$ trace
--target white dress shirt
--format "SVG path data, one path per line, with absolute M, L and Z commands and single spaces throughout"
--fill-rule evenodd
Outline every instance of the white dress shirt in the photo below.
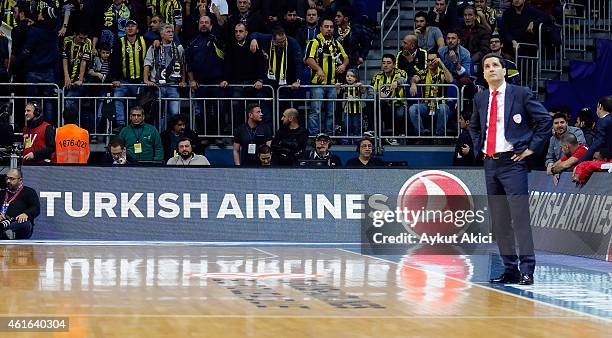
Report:
M 506 82 L 504 81 L 502 85 L 497 89 L 497 94 L 496 98 L 497 102 L 497 117 L 496 142 L 495 153 L 511 151 L 513 150 L 513 145 L 506 140 L 505 133 L 505 129 L 504 125 L 505 121 L 505 110 L 504 112 L 505 104 L 505 100 Z M 488 138 L 488 132 L 491 121 L 489 121 L 490 115 L 491 104 L 493 96 L 493 92 L 490 88 L 489 100 L 488 98 L 487 120 L 485 138 L 482 151 L 486 153 L 487 144 Z

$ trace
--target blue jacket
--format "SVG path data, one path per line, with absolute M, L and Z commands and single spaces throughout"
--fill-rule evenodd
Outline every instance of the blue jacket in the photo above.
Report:
M 607 147 L 608 151 L 612 151 L 612 113 L 610 113 L 604 117 L 600 119 L 596 122 L 595 131 L 595 135 L 592 144 L 587 152 L 579 161 L 580 162 L 592 160 L 594 153 L 602 148 Z
M 463 46 L 459 45 L 456 51 L 458 54 L 458 61 L 465 70 L 465 72 L 459 75 L 457 72 L 455 67 L 451 61 L 449 54 L 449 49 L 447 45 L 439 49 L 440 60 L 441 59 L 445 66 L 452 74 L 455 80 L 460 77 L 467 76 L 471 76 L 471 56 L 469 51 Z
M 299 79 L 303 81 L 305 80 L 300 78 L 304 73 L 304 64 L 302 51 L 296 39 L 287 35 L 287 40 L 288 46 L 287 51 L 288 55 L 287 62 L 287 84 L 291 84 Z M 257 40 L 259 47 L 266 55 L 269 53 L 271 41 L 273 37 L 271 34 L 264 34 L 255 32 L 255 33 L 250 34 L 250 38 Z M 266 58 L 265 71 L 266 73 L 260 75 L 262 79 L 267 79 L 268 61 Z
M 59 50 L 57 37 L 57 33 L 52 29 L 45 29 L 44 27 L 37 25 L 33 25 L 27 32 L 23 49 L 20 59 L 24 66 L 24 70 L 27 72 L 46 71 L 54 68 L 59 61 Z
M 188 72 L 193 72 L 194 79 L 201 84 L 217 84 L 223 79 L 224 73 L 224 47 L 221 42 L 214 33 L 199 33 L 195 39 L 191 43 L 186 51 L 186 68 Z
M 538 154 L 544 145 L 546 139 L 550 136 L 552 125 L 552 118 L 542 104 L 536 100 L 532 92 L 527 88 L 506 83 L 504 106 L 504 116 L 505 120 L 504 125 L 506 140 L 513 145 L 514 153 L 521 153 L 528 148 Z M 486 135 L 487 128 L 486 127 L 489 111 L 488 102 L 491 91 L 487 90 L 475 95 L 474 100 L 474 109 L 469 126 L 470 133 L 473 140 L 474 148 L 474 153 L 477 157 L 481 151 Z

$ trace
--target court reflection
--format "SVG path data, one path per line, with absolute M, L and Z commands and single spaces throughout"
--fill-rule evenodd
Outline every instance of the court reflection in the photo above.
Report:
M 34 253 L 35 251 L 33 246 L 24 245 L 14 246 L 9 245 L 5 246 L 0 246 L 0 286 L 20 290 L 34 289 L 37 285 L 38 277 L 39 262 Z M 12 273 L 11 271 L 19 271 L 19 274 Z

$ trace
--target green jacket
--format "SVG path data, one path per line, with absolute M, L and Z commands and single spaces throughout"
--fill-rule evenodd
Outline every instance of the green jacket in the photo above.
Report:
M 125 127 L 120 131 L 119 135 L 125 142 L 127 153 L 137 161 L 163 161 L 163 148 L 161 138 L 159 133 L 154 126 L 144 123 L 142 125 L 138 126 L 129 125 Z M 139 142 L 141 143 L 142 153 L 135 153 L 135 144 Z

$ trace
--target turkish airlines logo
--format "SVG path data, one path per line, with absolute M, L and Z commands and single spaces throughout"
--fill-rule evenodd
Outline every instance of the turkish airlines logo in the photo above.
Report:
M 412 223 L 405 220 L 401 222 L 406 230 L 419 236 L 425 233 L 438 233 L 445 235 L 462 234 L 468 226 L 458 226 L 455 217 L 446 217 L 446 215 L 457 215 L 474 209 L 474 202 L 467 186 L 457 177 L 447 172 L 436 170 L 430 170 L 421 172 L 409 178 L 403 185 L 398 195 L 397 205 L 398 209 L 421 217 L 412 217 Z

